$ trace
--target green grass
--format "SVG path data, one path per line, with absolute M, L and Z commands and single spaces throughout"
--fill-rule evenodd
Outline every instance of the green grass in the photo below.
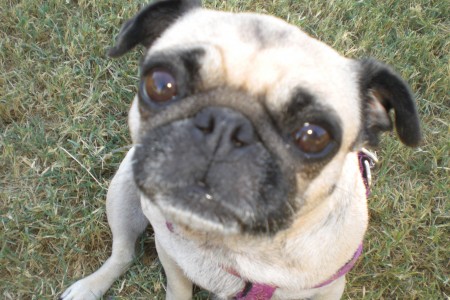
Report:
M 105 50 L 111 45 L 121 23 L 134 14 L 141 5 L 139 1 L 99 0 L 35 1 L 3 0 L 0 12 L 0 185 L 0 299 L 53 299 L 74 280 L 95 270 L 109 255 L 111 238 L 105 215 L 105 195 L 108 184 L 130 143 L 126 122 L 127 109 L 136 90 L 138 51 L 114 61 L 105 57 Z M 345 299 L 449 299 L 450 244 L 449 240 L 450 198 L 450 102 L 449 97 L 450 3 L 440 0 L 332 1 L 318 0 L 292 1 L 213 1 L 206 1 L 207 7 L 236 11 L 254 11 L 273 14 L 288 20 L 350 57 L 375 57 L 394 66 L 411 85 L 416 94 L 423 126 L 424 142 L 419 149 L 406 149 L 391 135 L 385 135 L 378 153 L 382 160 L 375 174 L 376 182 L 369 200 L 371 221 L 365 244 L 365 254 L 348 278 Z M 119 299 L 162 299 L 164 282 L 154 249 L 151 229 L 140 240 L 137 263 L 120 279 L 107 294 Z M 206 294 L 198 293 L 197 299 L 207 299 Z

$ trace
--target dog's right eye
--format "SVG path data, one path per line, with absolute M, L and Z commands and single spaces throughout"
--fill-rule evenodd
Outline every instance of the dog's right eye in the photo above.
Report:
M 162 68 L 156 68 L 148 72 L 144 79 L 143 85 L 144 89 L 144 94 L 150 101 L 158 103 L 163 103 L 169 101 L 173 99 L 177 96 L 177 87 L 175 78 L 169 71 Z
M 318 158 L 327 155 L 333 148 L 334 142 L 329 132 L 324 128 L 320 126 L 315 124 L 305 123 L 300 129 L 296 131 L 292 134 L 295 141 L 299 149 L 305 154 L 310 157 L 314 157 Z

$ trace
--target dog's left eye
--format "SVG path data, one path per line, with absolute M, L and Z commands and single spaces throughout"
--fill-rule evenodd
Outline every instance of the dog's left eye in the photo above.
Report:
M 329 132 L 324 128 L 318 125 L 306 123 L 300 129 L 296 131 L 292 134 L 295 141 L 298 147 L 303 153 L 308 154 L 315 156 L 323 154 L 326 155 L 332 147 L 333 141 L 331 136 Z
M 161 103 L 174 99 L 177 95 L 177 88 L 176 81 L 173 75 L 168 71 L 161 68 L 157 68 L 152 70 L 145 76 L 144 83 L 144 91 L 146 95 L 150 100 L 154 102 Z

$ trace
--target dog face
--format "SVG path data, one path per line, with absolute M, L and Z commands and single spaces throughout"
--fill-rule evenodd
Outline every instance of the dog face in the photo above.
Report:
M 406 145 L 415 146 L 420 140 L 420 130 L 415 106 L 407 85 L 388 67 L 374 60 L 359 61 L 345 58 L 326 45 L 310 37 L 297 28 L 273 17 L 253 14 L 235 14 L 201 9 L 196 1 L 159 1 L 147 7 L 125 24 L 109 54 L 114 57 L 122 55 L 140 43 L 147 47 L 141 62 L 139 92 L 130 117 L 133 141 L 137 145 L 134 166 L 135 181 L 144 196 L 157 205 L 168 221 L 189 229 L 226 234 L 274 234 L 291 226 L 294 221 L 335 193 L 345 169 L 346 156 L 366 145 L 376 145 L 379 133 L 391 128 L 390 110 L 395 110 L 395 123 L 399 137 Z

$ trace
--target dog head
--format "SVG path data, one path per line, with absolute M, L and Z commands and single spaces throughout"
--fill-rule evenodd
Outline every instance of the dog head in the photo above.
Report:
M 342 175 L 346 156 L 366 145 L 376 146 L 380 132 L 392 129 L 390 111 L 395 111 L 394 123 L 400 140 L 408 146 L 416 146 L 421 138 L 419 123 L 412 95 L 406 83 L 387 66 L 373 59 L 354 60 L 343 57 L 328 46 L 312 38 L 297 28 L 271 16 L 246 13 L 238 14 L 201 9 L 199 1 L 183 0 L 155 1 L 124 24 L 109 55 L 115 57 L 123 55 L 139 44 L 146 48 L 141 62 L 139 92 L 130 116 L 131 132 L 136 148 L 134 171 L 135 180 L 143 195 L 158 206 L 169 221 L 197 230 L 234 234 L 239 233 L 275 233 L 290 226 L 306 207 L 313 207 L 338 190 L 334 188 Z

